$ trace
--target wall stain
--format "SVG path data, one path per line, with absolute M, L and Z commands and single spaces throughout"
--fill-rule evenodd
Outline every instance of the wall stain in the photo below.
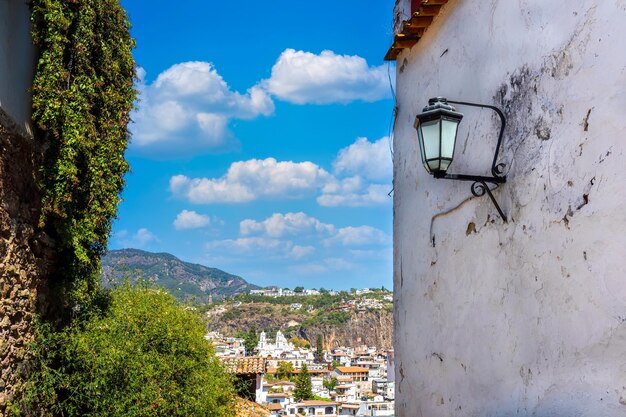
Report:
M 589 127 L 589 120 L 593 107 L 589 109 L 586 115 L 583 120 L 583 128 L 584 132 L 587 132 Z

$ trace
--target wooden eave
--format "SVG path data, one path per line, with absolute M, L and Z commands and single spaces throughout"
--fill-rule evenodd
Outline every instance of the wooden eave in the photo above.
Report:
M 416 44 L 423 35 L 426 30 L 432 23 L 435 16 L 439 13 L 442 6 L 446 4 L 449 0 L 423 0 L 418 2 L 416 10 L 412 15 L 410 19 L 404 21 L 398 34 L 394 35 L 394 41 L 384 58 L 386 60 L 396 60 L 401 51 L 406 48 L 410 49 Z

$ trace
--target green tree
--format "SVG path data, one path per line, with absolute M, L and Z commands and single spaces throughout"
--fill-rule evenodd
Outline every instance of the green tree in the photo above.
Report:
M 38 416 L 92 417 L 101 416 L 117 417 L 194 416 L 210 415 L 222 417 L 232 415 L 234 395 L 232 380 L 213 353 L 212 345 L 204 340 L 205 326 L 199 314 L 179 304 L 173 297 L 162 290 L 125 286 L 113 290 L 110 307 L 104 312 L 94 315 L 80 324 L 75 323 L 56 333 L 47 325 L 41 325 L 38 337 L 31 347 L 31 353 L 36 360 L 36 367 L 26 385 L 22 401 L 25 409 L 38 410 Z
M 251 355 L 258 344 L 259 339 L 257 333 L 256 325 L 252 325 L 244 337 L 244 346 L 246 350 L 246 355 L 249 356 Z
M 293 373 L 294 369 L 293 367 L 293 363 L 288 361 L 282 361 L 280 362 L 279 362 L 276 374 L 277 378 L 281 380 L 288 380 Z
M 302 368 L 296 378 L 295 385 L 294 394 L 294 399 L 297 401 L 305 400 L 309 400 L 313 398 L 311 378 L 308 372 L 306 364 L 303 364 Z
M 317 362 L 322 362 L 324 358 L 323 345 L 323 339 L 321 334 L 317 334 L 316 346 L 316 350 L 315 354 Z
M 294 292 L 297 293 L 303 293 L 304 291 L 304 287 L 300 286 L 296 286 L 298 287 L 295 287 Z
M 335 390 L 334 389 L 338 383 L 338 382 L 337 378 L 333 377 L 329 379 L 324 379 L 323 384 L 324 388 L 325 388 L 329 391 Z

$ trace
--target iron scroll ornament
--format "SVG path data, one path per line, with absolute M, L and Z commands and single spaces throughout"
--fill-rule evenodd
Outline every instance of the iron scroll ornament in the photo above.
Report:
M 483 108 L 487 108 L 493 110 L 499 117 L 501 121 L 501 125 L 492 163 L 491 172 L 492 176 L 479 176 L 473 175 L 451 174 L 446 173 L 442 175 L 435 174 L 434 177 L 437 178 L 467 181 L 472 181 L 471 191 L 474 196 L 479 197 L 487 194 L 493 203 L 504 222 L 507 224 L 508 220 L 496 200 L 488 184 L 493 184 L 497 187 L 501 184 L 506 183 L 506 176 L 504 172 L 506 164 L 498 162 L 499 155 L 506 125 L 506 119 L 502 111 L 497 107 L 489 105 L 468 102 L 456 101 L 438 98 L 439 100 L 443 100 L 448 103 Z

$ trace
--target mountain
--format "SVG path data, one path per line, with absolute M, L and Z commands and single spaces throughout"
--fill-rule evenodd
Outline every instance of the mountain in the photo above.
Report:
M 120 283 L 126 280 L 133 282 L 139 279 L 144 279 L 169 290 L 171 294 L 184 301 L 195 301 L 201 303 L 207 303 L 210 294 L 215 302 L 235 294 L 244 293 L 259 287 L 249 283 L 242 278 L 228 273 L 218 269 L 185 262 L 168 253 L 153 253 L 135 249 L 110 250 L 107 255 L 102 258 L 102 280 L 105 286 Z

